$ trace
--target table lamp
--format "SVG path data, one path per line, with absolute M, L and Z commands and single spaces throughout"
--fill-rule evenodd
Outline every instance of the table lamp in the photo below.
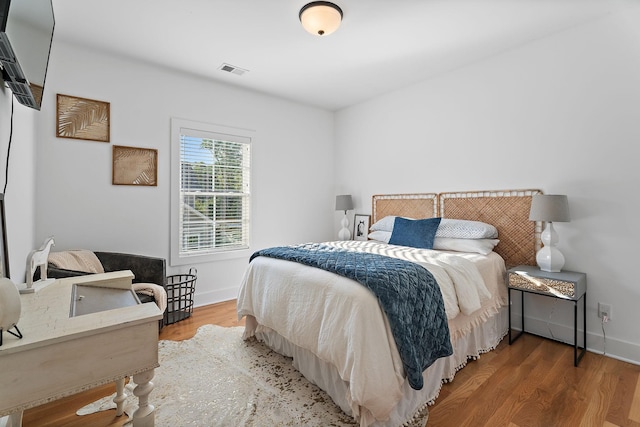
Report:
M 559 242 L 558 235 L 553 226 L 553 222 L 570 222 L 568 200 L 566 195 L 545 195 L 539 194 L 532 196 L 532 200 L 529 219 L 533 221 L 546 221 L 546 226 L 541 235 L 541 239 L 544 245 L 536 254 L 536 261 L 541 270 L 549 272 L 560 272 L 565 262 L 564 255 L 554 246 Z
M 353 209 L 352 195 L 336 195 L 336 205 L 335 210 L 337 211 L 341 210 L 344 211 L 344 216 L 341 222 L 342 227 L 340 231 L 338 236 L 340 240 L 348 240 L 352 237 L 349 228 L 348 230 L 349 221 L 347 217 L 347 211 Z

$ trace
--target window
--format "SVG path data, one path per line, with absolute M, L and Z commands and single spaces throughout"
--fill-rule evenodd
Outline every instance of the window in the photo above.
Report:
M 172 221 L 171 264 L 176 265 L 234 256 L 244 256 L 243 250 L 249 250 L 250 206 L 250 158 L 251 140 L 250 131 L 176 119 L 172 119 Z

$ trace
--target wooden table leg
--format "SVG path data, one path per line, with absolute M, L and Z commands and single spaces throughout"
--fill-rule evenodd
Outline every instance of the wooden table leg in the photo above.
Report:
M 133 380 L 137 386 L 133 389 L 133 394 L 138 397 L 139 401 L 138 409 L 133 413 L 133 423 L 134 427 L 154 427 L 155 407 L 148 403 L 148 397 L 154 386 L 151 380 L 154 375 L 154 369 L 151 370 L 134 375 Z
M 116 405 L 116 416 L 121 416 L 124 412 L 124 402 L 127 396 L 124 392 L 125 382 L 125 378 L 116 380 L 116 395 L 113 400 Z

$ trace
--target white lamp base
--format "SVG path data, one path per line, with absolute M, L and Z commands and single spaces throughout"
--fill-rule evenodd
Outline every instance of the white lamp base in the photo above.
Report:
M 345 211 L 345 215 L 341 221 L 342 228 L 339 232 L 338 236 L 340 240 L 350 240 L 351 236 L 350 230 L 348 228 L 349 222 L 347 216 Z
M 553 226 L 552 222 L 548 222 L 546 227 L 541 235 L 541 239 L 544 245 L 536 254 L 536 260 L 538 265 L 542 271 L 551 272 L 560 272 L 565 263 L 565 259 L 562 253 L 555 246 L 558 241 L 558 236 Z
M 537 252 L 536 256 L 536 260 L 539 267 L 542 271 L 551 272 L 560 272 L 565 262 L 564 256 L 556 247 L 552 246 L 545 246 Z

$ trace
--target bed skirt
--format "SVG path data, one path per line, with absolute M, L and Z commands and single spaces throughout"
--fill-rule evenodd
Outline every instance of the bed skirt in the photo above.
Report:
M 423 373 L 424 387 L 420 390 L 413 390 L 406 379 L 402 387 L 403 397 L 392 411 L 388 420 L 384 421 L 375 420 L 365 408 L 359 413 L 354 413 L 349 397 L 348 383 L 341 379 L 337 370 L 333 365 L 316 357 L 312 352 L 291 343 L 274 331 L 257 324 L 254 316 L 247 316 L 246 336 L 254 335 L 261 341 L 278 353 L 293 358 L 293 364 L 308 380 L 322 388 L 344 412 L 360 420 L 360 426 L 387 427 L 396 427 L 409 424 L 415 416 L 425 410 L 427 405 L 433 404 L 438 396 L 444 382 L 453 380 L 455 373 L 466 365 L 468 360 L 476 358 L 496 347 L 508 331 L 508 311 L 505 305 L 483 322 L 473 327 L 467 332 L 453 339 L 454 355 L 439 359 Z

